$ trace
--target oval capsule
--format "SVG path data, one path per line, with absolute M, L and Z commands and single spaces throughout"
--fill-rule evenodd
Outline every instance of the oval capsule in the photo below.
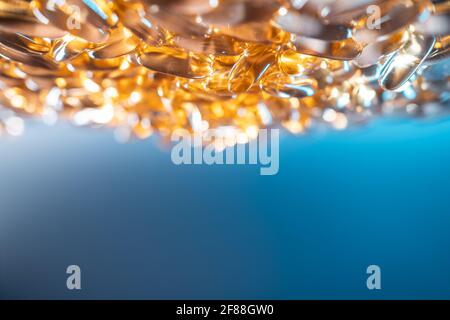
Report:
M 290 76 L 278 71 L 276 71 L 262 78 L 260 85 L 261 89 L 273 96 L 285 99 L 288 98 L 302 98 L 311 96 L 315 93 L 317 86 L 316 80 L 310 78 Z
M 126 28 L 123 27 L 113 28 L 109 38 L 106 43 L 100 45 L 89 52 L 90 57 L 97 59 L 105 59 L 116 58 L 130 53 L 136 49 L 140 43 L 138 38 Z
M 285 31 L 298 35 L 318 39 L 329 41 L 338 41 L 347 39 L 352 36 L 352 29 L 344 25 L 323 24 L 317 17 L 291 10 L 284 10 L 280 12 L 280 9 L 277 14 L 273 19 L 274 24 Z
M 412 77 L 419 67 L 432 51 L 436 41 L 435 37 L 428 37 L 420 34 L 410 33 L 410 37 L 403 47 L 389 58 L 383 66 L 379 81 L 380 86 L 388 90 L 396 90 L 402 86 Z
M 197 55 L 178 48 L 164 47 L 148 47 L 137 55 L 137 61 L 145 67 L 158 72 L 185 78 L 191 78 L 196 79 L 208 77 L 212 72 L 212 60 L 207 56 Z
M 106 41 L 109 36 L 109 29 L 117 24 L 118 18 L 112 11 L 105 0 L 91 0 L 87 1 L 81 0 L 63 0 L 59 1 L 49 0 L 33 0 L 31 4 L 33 12 L 38 20 L 45 24 L 51 24 L 74 35 L 94 43 L 101 43 Z
M 277 1 L 267 0 L 240 0 L 236 1 L 220 1 L 214 9 L 207 13 L 199 16 L 201 22 L 213 28 L 218 30 L 222 33 L 244 41 L 259 42 L 277 42 L 281 39 L 288 39 L 288 35 L 282 32 L 273 26 L 270 21 L 273 16 L 279 8 Z
M 228 84 L 229 91 L 235 93 L 242 93 L 248 91 L 262 76 L 268 69 L 271 66 L 276 62 L 276 52 L 273 48 L 260 45 L 253 45 L 243 54 L 241 56 L 230 72 Z
M 351 38 L 345 40 L 339 41 L 328 41 L 300 36 L 295 36 L 293 43 L 295 47 L 296 51 L 304 54 L 326 58 L 338 60 L 352 60 L 356 58 L 361 52 L 363 48 L 361 45 Z

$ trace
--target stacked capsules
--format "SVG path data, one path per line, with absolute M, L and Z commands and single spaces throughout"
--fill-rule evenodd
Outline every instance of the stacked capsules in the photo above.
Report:
M 167 137 L 179 127 L 198 133 L 214 130 L 229 135 L 246 134 L 249 140 L 256 137 L 258 127 L 282 126 L 292 133 L 301 133 L 319 126 L 343 129 L 354 123 L 364 122 L 375 116 L 395 112 L 419 115 L 437 114 L 445 110 L 449 100 L 449 71 L 450 1 L 420 0 L 119 0 L 0 0 L 0 132 L 17 135 L 23 131 L 24 119 L 34 116 L 53 124 L 59 117 L 70 119 L 75 125 L 106 126 L 115 127 L 120 139 L 145 138 L 155 132 Z

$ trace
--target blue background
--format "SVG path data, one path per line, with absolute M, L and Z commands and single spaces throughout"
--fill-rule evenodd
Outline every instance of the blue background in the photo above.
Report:
M 450 298 L 450 121 L 443 119 L 435 122 L 393 120 L 374 122 L 361 129 L 299 137 L 283 135 L 280 148 L 280 170 L 278 175 L 261 177 L 257 166 L 174 166 L 170 159 L 170 152 L 161 148 L 157 138 L 118 145 L 109 130 L 81 129 L 62 124 L 55 127 L 33 126 L 22 138 L 0 140 L 0 298 L 46 298 L 203 299 L 402 298 Z M 371 264 L 380 265 L 382 272 L 382 291 L 369 291 L 366 286 L 366 267 Z M 82 291 L 66 290 L 66 266 L 78 264 L 82 270 Z

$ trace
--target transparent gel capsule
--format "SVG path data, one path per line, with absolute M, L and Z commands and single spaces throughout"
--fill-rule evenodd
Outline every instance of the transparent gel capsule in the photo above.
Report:
M 438 63 L 446 59 L 450 56 L 450 35 L 446 35 L 448 36 L 444 36 L 438 37 L 434 47 L 432 51 L 425 62 L 425 64 L 431 64 Z
M 414 26 L 417 31 L 424 34 L 438 36 L 444 36 L 450 34 L 450 1 L 443 1 L 445 2 L 435 3 L 432 7 L 431 12 L 431 16 L 423 21 L 418 21 Z
M 344 25 L 323 24 L 321 20 L 316 17 L 290 9 L 285 10 L 279 10 L 277 15 L 273 19 L 275 25 L 284 30 L 291 33 L 307 37 L 329 41 L 336 41 L 348 39 L 352 36 L 352 29 Z
M 321 60 L 319 58 L 307 55 L 302 54 L 296 51 L 291 49 L 287 49 L 282 52 L 278 57 L 278 64 L 281 70 L 287 74 L 294 75 L 298 74 L 302 74 L 309 70 L 316 68 L 320 64 Z
M 219 5 L 220 1 L 200 0 L 143 0 L 151 6 L 157 6 L 168 11 L 175 12 L 181 15 L 200 15 L 205 14 L 215 9 Z
M 414 74 L 422 63 L 428 56 L 431 52 L 434 46 L 436 39 L 433 37 L 428 37 L 415 33 L 411 33 L 408 40 L 403 47 L 389 58 L 383 66 L 380 77 L 379 82 L 382 87 L 388 90 L 396 90 L 405 84 Z
M 224 34 L 235 37 L 244 41 L 261 42 L 271 42 L 275 40 L 285 39 L 287 35 L 282 33 L 271 25 L 270 21 L 275 12 L 279 9 L 279 5 L 277 1 L 267 0 L 239 0 L 235 1 L 220 1 L 216 7 L 211 11 L 205 14 L 199 15 L 201 22 L 218 30 Z
M 44 56 L 47 51 L 48 53 L 49 47 L 45 44 L 41 43 L 41 41 L 34 41 L 37 39 L 32 39 L 16 34 L 0 34 L 0 55 L 14 61 L 23 63 L 24 64 L 32 66 L 36 66 L 49 69 L 55 69 L 57 66 Z
M 117 16 L 113 13 L 105 0 L 62 0 L 58 1 L 52 0 L 33 0 L 32 5 L 33 11 L 36 17 L 44 24 L 51 24 L 59 28 L 90 42 L 97 43 L 105 42 L 108 38 L 109 34 L 109 28 L 113 27 L 117 22 Z
M 142 2 L 134 0 L 133 1 L 121 0 L 114 1 L 115 8 L 122 24 L 147 44 L 156 46 L 161 45 L 165 42 L 166 35 L 164 31 L 159 27 L 151 16 Z
M 70 35 L 72 34 L 68 34 L 63 37 L 52 42 L 51 55 L 55 61 L 60 62 L 66 61 L 74 58 L 81 54 L 90 47 L 90 43 L 80 38 Z
M 381 9 L 381 4 L 389 2 L 394 2 L 399 0 L 344 0 L 334 1 L 310 0 L 302 7 L 311 14 L 315 14 L 321 18 L 326 24 L 345 24 L 351 26 L 356 24 L 361 19 L 365 18 L 371 11 L 369 7 L 374 5 Z M 295 0 L 290 0 L 291 3 L 295 3 Z
M 28 53 L 45 54 L 50 50 L 50 46 L 49 42 L 42 40 L 44 39 L 34 37 L 30 37 L 19 34 L 12 33 L 6 33 L 0 32 L 0 43 L 10 48 L 24 53 Z
M 296 36 L 293 42 L 297 51 L 301 53 L 320 57 L 338 60 L 353 60 L 361 53 L 362 49 L 361 45 L 351 38 L 345 40 L 339 41 L 328 41 L 300 36 Z
M 203 24 L 199 23 L 192 17 L 186 17 L 175 12 L 170 11 L 164 6 L 159 6 L 157 11 L 150 9 L 149 15 L 154 24 L 169 34 L 171 44 L 187 49 L 196 53 L 220 55 L 239 55 L 243 50 L 243 44 L 239 42 L 231 37 L 224 34 L 218 34 Z
M 142 65 L 154 71 L 185 78 L 204 78 L 208 76 L 212 73 L 212 61 L 208 56 L 204 56 L 191 53 L 181 49 L 168 47 L 148 47 L 138 54 L 137 61 Z
M 58 38 L 64 36 L 66 32 L 51 25 L 46 25 L 41 23 L 36 19 L 31 10 L 30 4 L 28 1 L 20 0 L 0 0 L 0 31 L 11 33 L 19 33 L 26 36 L 35 37 Z
M 260 45 L 255 45 L 248 48 L 248 51 L 244 53 L 230 71 L 229 84 L 229 91 L 235 93 L 240 93 L 248 91 L 262 76 L 268 69 L 272 65 L 276 62 L 276 52 L 273 48 Z
M 290 76 L 278 71 L 275 71 L 264 77 L 261 81 L 260 85 L 261 89 L 273 96 L 281 98 L 301 98 L 310 96 L 314 95 L 317 85 L 316 80 L 310 78 Z
M 419 18 L 422 13 L 425 15 L 424 11 L 428 9 L 429 1 L 407 0 L 398 0 L 394 1 L 386 1 L 379 4 L 376 11 L 372 11 L 368 9 L 367 14 L 364 18 L 357 22 L 357 26 L 354 35 L 354 39 L 361 43 L 365 44 L 380 40 L 384 40 L 383 38 L 404 28 L 415 22 Z M 379 12 L 379 18 L 377 15 Z
M 121 68 L 126 68 L 130 65 L 127 61 L 126 57 L 121 57 L 106 59 L 96 59 L 90 58 L 87 52 L 84 52 L 71 60 L 70 65 L 76 70 L 101 71 L 114 71 Z
M 101 59 L 105 59 L 116 58 L 127 54 L 131 52 L 136 49 L 139 44 L 139 39 L 127 29 L 122 27 L 112 29 L 111 34 L 107 42 L 92 50 L 89 54 L 92 58 Z
M 371 43 L 365 46 L 361 54 L 355 59 L 355 63 L 362 68 L 368 67 L 375 64 L 383 57 L 390 54 L 403 46 L 405 42 L 408 38 L 407 32 L 401 31 L 392 35 L 388 38 L 382 41 Z

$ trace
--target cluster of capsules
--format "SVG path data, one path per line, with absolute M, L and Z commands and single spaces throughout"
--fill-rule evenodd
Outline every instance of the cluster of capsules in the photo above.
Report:
M 179 127 L 197 133 L 212 131 L 218 134 L 255 138 L 259 128 L 281 126 L 296 134 L 320 127 L 343 129 L 352 124 L 364 122 L 375 116 L 395 112 L 417 115 L 437 114 L 449 107 L 449 66 L 448 61 L 450 33 L 450 1 L 406 0 L 80 0 L 0 0 L 0 132 L 18 136 L 23 130 L 25 118 L 37 117 L 50 124 L 63 117 L 80 126 L 110 126 L 115 128 L 118 138 L 125 140 L 131 137 L 146 138 L 155 132 L 167 137 Z

